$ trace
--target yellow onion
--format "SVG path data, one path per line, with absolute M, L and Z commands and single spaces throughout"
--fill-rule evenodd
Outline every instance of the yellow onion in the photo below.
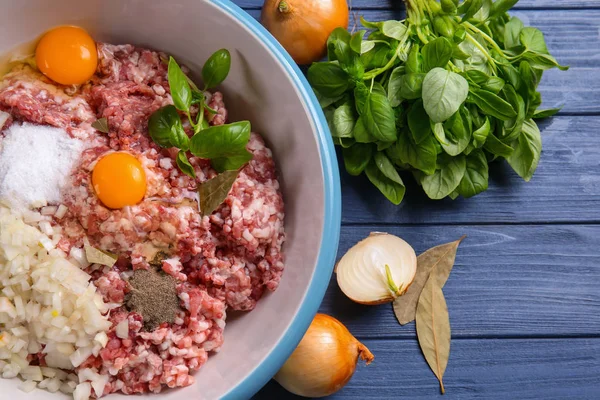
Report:
M 399 296 L 405 293 L 415 277 L 417 264 L 417 258 L 414 250 L 409 244 L 399 237 L 384 233 L 371 233 L 371 235 L 354 246 L 341 258 L 336 267 L 337 282 L 344 294 L 357 303 L 372 305 L 387 303 L 392 301 Z
M 297 395 L 316 398 L 330 395 L 341 389 L 350 379 L 354 373 L 359 357 L 368 364 L 374 359 L 373 354 L 349 332 L 345 326 L 336 319 L 324 314 L 317 314 L 301 342 L 274 378 L 280 384 L 287 390 Z
M 349 12 L 346 0 L 266 0 L 262 9 L 261 22 L 290 54 L 298 64 L 308 64 L 319 60 L 325 55 L 327 39 L 334 29 L 340 27 L 347 28 Z

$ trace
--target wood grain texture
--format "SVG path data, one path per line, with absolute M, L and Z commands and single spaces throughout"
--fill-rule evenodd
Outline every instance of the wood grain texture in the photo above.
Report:
M 512 13 L 522 19 L 525 24 L 535 26 L 544 32 L 550 52 L 563 64 L 571 66 L 569 71 L 550 70 L 545 73 L 539 88 L 543 96 L 543 106 L 548 108 L 563 106 L 563 113 L 600 113 L 600 79 L 596 78 L 600 75 L 600 8 L 589 10 L 576 10 L 567 12 L 563 10 L 541 11 L 519 11 Z M 399 10 L 369 10 L 359 13 L 369 20 L 383 20 L 403 18 L 404 12 Z M 250 14 L 256 18 L 260 18 L 260 10 L 248 10 Z
M 392 227 L 370 226 L 343 226 L 338 256 L 342 256 L 350 247 L 373 231 L 383 231 L 400 236 L 413 246 L 418 255 L 433 246 L 455 240 L 464 235 L 468 236 L 459 246 L 454 267 L 444 288 L 444 293 L 449 310 L 453 337 L 503 337 L 600 335 L 600 233 L 600 226 L 589 225 L 513 226 L 412 226 Z M 361 306 L 348 300 L 339 289 L 334 275 L 320 311 L 334 316 L 349 327 L 356 336 L 362 338 L 415 338 L 415 323 L 399 326 L 390 304 L 378 306 Z
M 542 156 L 536 173 L 530 182 L 524 182 L 503 160 L 490 165 L 490 185 L 488 191 L 470 199 L 445 200 L 437 201 L 428 199 L 410 175 L 405 177 L 407 190 L 403 203 L 399 206 L 395 206 L 385 199 L 364 176 L 354 177 L 347 174 L 340 159 L 342 184 L 343 210 L 343 223 L 437 224 L 522 223 L 589 222 L 600 222 L 600 116 L 577 117 L 559 116 L 540 122 L 543 142 Z
M 393 341 L 387 340 L 368 340 L 363 343 L 375 354 L 375 361 L 369 366 L 361 365 L 347 386 L 327 399 L 336 400 L 393 399 L 430 399 L 434 398 L 446 400 L 459 399 L 514 400 L 563 400 L 567 399 L 587 400 L 598 399 L 600 391 L 600 339 L 569 339 L 491 340 L 452 340 L 451 354 L 444 380 L 446 394 L 442 397 L 436 380 L 422 357 L 416 340 Z M 275 382 L 271 382 L 252 399 L 257 400 L 276 399 L 299 400 L 303 398 L 289 394 Z
M 452 201 L 430 201 L 409 177 L 407 195 L 401 207 L 394 206 L 382 197 L 364 177 L 351 177 L 342 170 L 343 226 L 338 257 L 373 230 L 384 231 L 404 237 L 419 253 L 430 247 L 469 235 L 459 248 L 455 267 L 444 289 L 449 310 L 453 337 L 450 360 L 444 379 L 448 399 L 600 399 L 600 235 L 600 0 L 521 0 L 513 12 L 527 24 L 540 28 L 544 33 L 550 50 L 560 62 L 572 66 L 568 72 L 548 71 L 540 86 L 546 107 L 564 106 L 560 116 L 540 123 L 544 146 L 539 169 L 530 183 L 524 183 L 504 162 L 492 165 L 490 190 L 472 199 Z M 391 305 L 371 307 L 357 305 L 346 298 L 338 288 L 334 276 L 320 310 L 339 319 L 374 352 L 376 359 L 369 367 L 361 366 L 350 383 L 330 399 L 348 400 L 409 398 L 414 399 L 441 398 L 437 382 L 424 359 L 417 343 L 414 322 L 402 327 L 397 323 Z M 352 6 L 369 20 L 403 19 L 405 10 L 400 0 L 352 0 Z M 271 381 L 254 399 L 299 399 Z M 239 5 L 251 8 L 250 14 L 259 19 L 262 0 L 235 0 Z
M 520 0 L 515 7 L 518 9 L 567 9 L 565 10 L 585 8 L 587 9 L 600 8 L 600 4 L 593 0 Z M 346 0 L 354 9 L 405 9 L 400 0 Z M 254 9 L 261 8 L 265 0 L 236 0 L 235 2 L 242 7 Z

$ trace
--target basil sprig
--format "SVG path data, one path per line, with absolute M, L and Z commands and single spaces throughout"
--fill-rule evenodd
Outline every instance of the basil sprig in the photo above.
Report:
M 187 156 L 188 151 L 197 157 L 210 159 L 213 167 L 220 172 L 231 170 L 236 171 L 253 158 L 252 154 L 246 150 L 246 146 L 250 137 L 251 128 L 249 122 L 245 121 L 210 127 L 204 117 L 206 111 L 213 114 L 217 112 L 206 104 L 205 90 L 214 88 L 225 80 L 229 73 L 231 65 L 231 57 L 229 51 L 225 49 L 219 49 L 207 60 L 202 69 L 202 76 L 204 83 L 204 87 L 201 91 L 182 70 L 173 57 L 168 60 L 168 80 L 174 105 L 164 106 L 153 113 L 149 119 L 149 135 L 155 143 L 164 148 L 179 148 L 176 161 L 180 170 L 187 175 L 195 178 L 195 171 Z M 180 114 L 185 114 L 194 132 L 191 138 L 186 134 Z M 191 107 L 199 107 L 195 119 L 191 114 Z
M 526 181 L 531 179 L 538 165 L 541 153 L 541 135 L 534 120 L 554 115 L 559 109 L 540 110 L 541 98 L 538 86 L 544 71 L 553 68 L 565 70 L 549 52 L 542 32 L 534 27 L 525 27 L 522 21 L 506 13 L 518 0 L 404 0 L 408 16 L 404 21 L 361 22 L 365 29 L 352 34 L 341 28 L 334 30 L 327 41 L 328 61 L 313 63 L 306 74 L 324 111 L 335 143 L 343 148 L 344 165 L 351 175 L 364 174 L 393 203 L 400 204 L 406 189 L 396 170 L 408 170 L 431 199 L 470 197 L 488 189 L 488 162 L 502 158 Z

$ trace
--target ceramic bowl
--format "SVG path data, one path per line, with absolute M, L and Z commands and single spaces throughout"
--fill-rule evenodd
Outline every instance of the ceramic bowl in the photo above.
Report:
M 304 334 L 318 308 L 327 287 L 333 269 L 339 236 L 341 207 L 338 168 L 332 143 L 325 119 L 308 83 L 292 60 L 269 33 L 253 18 L 228 0 L 18 0 L 3 0 L 0 21 L 4 33 L 0 37 L 0 54 L 8 52 L 19 44 L 34 40 L 47 29 L 60 24 L 73 24 L 87 28 L 96 40 L 114 43 L 129 43 L 168 52 L 195 72 L 216 49 L 228 48 L 232 55 L 232 67 L 230 75 L 221 88 L 232 120 L 249 119 L 255 131 L 262 134 L 273 151 L 279 172 L 285 204 L 285 223 L 287 238 L 285 246 L 286 268 L 278 290 L 264 297 L 253 312 L 228 316 L 224 346 L 195 374 L 196 384 L 186 388 L 166 391 L 155 397 L 163 400 L 248 399 L 273 376 L 291 353 Z M 17 389 L 18 380 L 0 380 L 0 397 L 13 400 L 49 400 L 69 397 L 40 390 L 27 394 Z M 122 399 L 126 396 L 113 394 L 105 399 Z

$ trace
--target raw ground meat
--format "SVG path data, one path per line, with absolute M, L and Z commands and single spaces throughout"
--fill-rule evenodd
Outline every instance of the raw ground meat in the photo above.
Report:
M 72 247 L 81 247 L 86 236 L 93 246 L 119 254 L 119 259 L 115 267 L 89 271 L 105 302 L 115 305 L 109 316 L 112 325 L 107 346 L 96 356 L 92 356 L 77 369 L 88 368 L 111 377 L 103 394 L 120 391 L 127 394 L 161 391 L 165 387 L 187 386 L 195 381 L 190 374 L 205 363 L 210 352 L 217 351 L 222 344 L 226 310 L 252 310 L 266 289 L 271 291 L 277 288 L 284 266 L 282 247 L 284 240 L 284 206 L 271 153 L 260 136 L 254 132 L 247 147 L 254 157 L 241 171 L 224 203 L 210 216 L 201 217 L 198 208 L 197 188 L 200 183 L 217 175 L 209 161 L 189 156 L 198 178 L 194 179 L 180 172 L 175 163 L 176 152 L 159 148 L 148 136 L 148 117 L 159 108 L 172 103 L 168 82 L 164 54 L 127 45 L 118 46 L 99 43 L 99 64 L 97 72 L 90 82 L 79 88 L 56 85 L 28 66 L 16 67 L 0 84 L 0 109 L 12 114 L 9 123 L 24 121 L 61 127 L 88 144 L 64 194 L 64 203 L 69 208 L 66 216 L 54 222 L 62 227 L 65 237 L 58 245 L 67 254 Z M 163 271 L 175 277 L 182 309 L 173 325 L 165 323 L 152 332 L 144 332 L 142 316 L 127 310 L 123 303 L 129 288 L 127 281 L 134 269 L 148 268 L 158 253 Z M 147 191 L 144 200 L 137 205 L 115 210 L 105 208 L 95 195 L 91 183 L 91 172 L 98 159 L 111 151 L 126 151 L 138 157 L 147 173 Z M 222 93 L 208 94 L 208 105 L 218 113 L 205 115 L 211 125 L 225 124 L 228 117 Z M 115 326 L 125 319 L 129 322 L 129 338 L 117 338 Z M 107 118 L 110 133 L 104 134 L 91 127 L 97 118 Z

